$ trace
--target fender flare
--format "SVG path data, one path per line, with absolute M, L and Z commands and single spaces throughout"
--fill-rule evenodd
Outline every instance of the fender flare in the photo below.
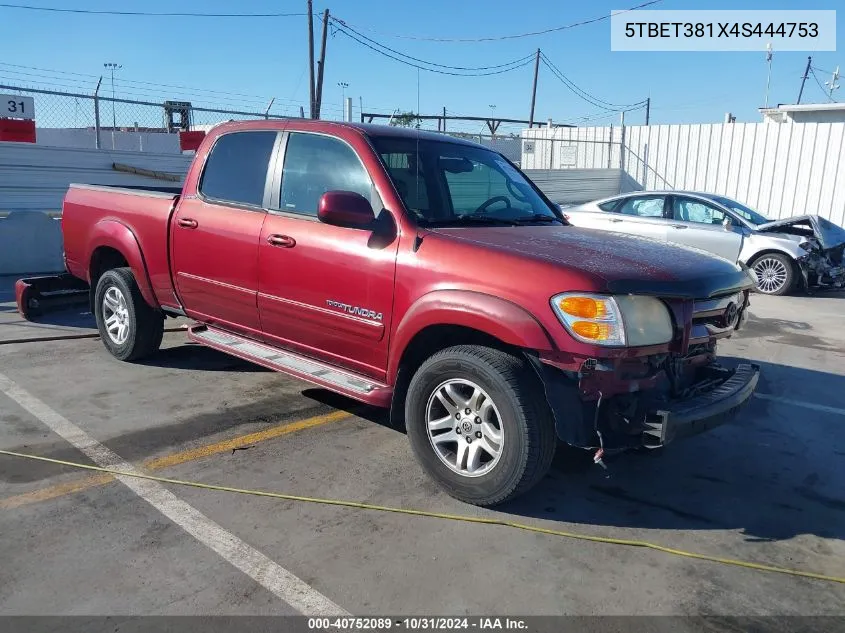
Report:
M 551 336 L 533 315 L 516 304 L 504 299 L 476 291 L 458 290 L 435 290 L 424 295 L 415 301 L 403 316 L 392 337 L 388 373 L 391 380 L 396 377 L 402 357 L 409 344 L 417 334 L 427 327 L 437 325 L 447 325 L 462 326 L 481 331 L 510 345 L 535 350 L 553 350 L 557 349 Z
M 126 260 L 135 278 L 142 296 L 151 307 L 158 309 L 159 305 L 152 289 L 145 261 L 140 246 L 136 237 L 129 227 L 119 221 L 111 219 L 105 219 L 96 223 L 93 228 L 87 251 L 88 255 L 86 269 L 89 285 L 91 281 L 91 260 L 96 249 L 100 247 L 109 247 L 118 251 Z

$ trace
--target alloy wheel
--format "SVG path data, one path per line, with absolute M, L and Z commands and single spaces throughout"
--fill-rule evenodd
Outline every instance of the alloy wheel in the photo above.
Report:
M 114 286 L 110 286 L 106 291 L 103 297 L 102 308 L 103 321 L 109 338 L 117 345 L 123 345 L 129 337 L 129 313 L 124 295 L 118 287 Z
M 478 477 L 491 471 L 501 458 L 504 441 L 504 430 L 499 412 L 494 402 L 487 392 L 474 382 L 464 379 L 449 379 L 435 388 L 428 400 L 426 408 L 426 424 L 429 440 L 440 460 L 451 470 L 465 477 Z
M 753 269 L 757 277 L 759 290 L 764 293 L 773 293 L 779 291 L 787 281 L 788 276 L 788 272 L 785 265 L 780 259 L 772 257 L 763 257 L 755 263 Z

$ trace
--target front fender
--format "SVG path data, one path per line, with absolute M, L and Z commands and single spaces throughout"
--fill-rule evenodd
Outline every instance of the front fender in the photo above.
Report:
M 96 249 L 100 247 L 109 247 L 115 249 L 124 257 L 133 273 L 143 298 L 151 307 L 158 308 L 158 303 L 151 285 L 145 261 L 138 241 L 131 229 L 117 220 L 107 220 L 96 223 L 93 227 L 86 252 L 88 253 L 88 261 L 87 276 L 89 284 L 93 281 L 91 277 L 91 260 Z
M 479 292 L 459 290 L 437 290 L 424 295 L 414 302 L 401 320 L 392 337 L 392 350 L 388 371 L 390 377 L 395 378 L 404 351 L 417 333 L 430 326 L 439 325 L 452 325 L 466 327 L 481 331 L 510 345 L 539 351 L 557 349 L 550 335 L 532 314 L 512 302 Z
M 773 234 L 752 234 L 744 240 L 742 250 L 740 254 L 740 261 L 747 264 L 760 254 L 766 252 L 777 252 L 790 257 L 796 261 L 807 253 L 798 245 L 798 241 L 785 237 L 779 237 Z

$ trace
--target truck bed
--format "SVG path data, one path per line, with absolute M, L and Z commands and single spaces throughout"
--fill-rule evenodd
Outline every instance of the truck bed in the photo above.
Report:
M 170 217 L 181 194 L 181 187 L 153 186 L 136 186 L 124 187 L 78 184 L 71 184 L 64 200 L 62 218 L 66 264 L 70 273 L 89 282 L 92 257 L 104 243 L 114 243 L 114 236 L 119 235 L 133 247 L 136 243 L 141 266 L 146 268 L 147 280 L 140 279 L 139 284 L 152 294 L 159 305 L 178 306 L 171 282 L 168 259 Z

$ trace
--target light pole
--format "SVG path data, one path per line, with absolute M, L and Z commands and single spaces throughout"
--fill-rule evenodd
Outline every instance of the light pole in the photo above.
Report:
M 113 123 L 113 132 L 116 127 L 115 100 L 114 71 L 122 69 L 122 65 L 112 62 L 107 62 L 109 63 L 104 63 L 104 67 L 110 71 L 111 77 L 112 99 Z
M 350 86 L 347 82 L 338 82 L 337 84 L 342 90 L 342 112 L 346 113 L 345 112 L 346 106 L 345 94 L 345 90 Z

